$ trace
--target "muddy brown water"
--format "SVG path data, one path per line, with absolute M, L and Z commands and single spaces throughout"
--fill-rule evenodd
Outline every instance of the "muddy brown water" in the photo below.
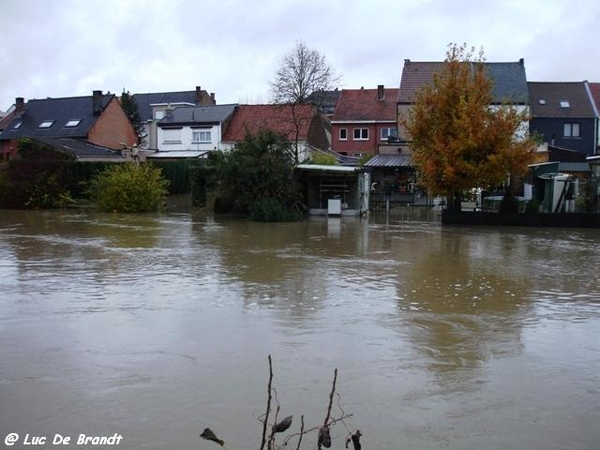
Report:
M 26 448 L 24 436 L 72 436 L 71 448 L 78 436 L 121 436 L 120 449 L 214 449 L 218 446 L 197 436 L 208 426 L 232 449 L 259 449 L 261 440 L 260 415 L 265 411 L 269 353 L 271 357 L 280 416 L 295 415 L 290 432 L 298 431 L 302 414 L 307 428 L 321 425 L 326 413 L 334 369 L 338 369 L 337 393 L 331 416 L 352 415 L 332 426 L 333 448 L 343 448 L 349 432 L 361 429 L 363 449 L 598 449 L 600 444 L 600 236 L 599 230 L 443 227 L 436 211 L 407 209 L 365 219 L 320 217 L 293 224 L 263 224 L 174 210 L 160 215 L 121 215 L 79 211 L 0 211 L 0 443 L 11 433 L 20 434 L 14 448 Z M 302 448 L 316 448 L 315 432 L 304 437 Z

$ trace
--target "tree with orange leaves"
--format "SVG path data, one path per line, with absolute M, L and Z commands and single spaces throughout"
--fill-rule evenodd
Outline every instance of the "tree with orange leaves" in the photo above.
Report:
M 450 44 L 443 70 L 435 75 L 432 84 L 424 86 L 417 95 L 415 103 L 408 114 L 400 119 L 410 141 L 413 161 L 419 175 L 419 182 L 433 195 L 446 197 L 450 209 L 460 209 L 460 197 L 466 190 L 501 185 L 505 180 L 524 175 L 531 160 L 535 145 L 533 138 L 528 136 L 523 126 L 527 119 L 527 114 L 508 104 L 493 106 L 492 80 L 488 77 L 482 50 L 475 58 L 472 48 L 469 52 L 465 45 Z

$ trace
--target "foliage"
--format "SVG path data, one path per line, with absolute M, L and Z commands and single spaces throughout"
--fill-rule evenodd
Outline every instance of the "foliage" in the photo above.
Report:
M 463 46 L 452 44 L 447 53 L 444 70 L 434 76 L 433 84 L 421 90 L 410 113 L 400 119 L 410 137 L 414 163 L 421 177 L 419 181 L 431 194 L 446 196 L 453 207 L 460 205 L 458 194 L 472 188 L 502 184 L 509 173 L 512 177 L 524 175 L 536 145 L 531 137 L 517 137 L 522 124 L 527 118 L 524 114 L 507 104 L 496 107 L 489 106 L 493 103 L 492 87 L 494 82 L 487 75 L 482 52 L 476 57 Z
M 139 164 L 131 163 L 124 163 L 109 167 L 94 178 L 91 182 L 89 188 L 91 198 L 101 210 L 120 212 L 144 212 L 157 211 L 163 206 L 165 198 L 168 192 L 168 181 L 163 178 L 161 170 L 146 163 Z
M 125 113 L 129 119 L 138 137 L 138 141 L 142 137 L 144 129 L 139 112 L 137 104 L 133 96 L 128 92 L 123 91 L 121 98 L 121 106 Z
M 190 191 L 191 184 L 190 177 L 190 169 L 196 163 L 188 160 L 179 160 L 177 161 L 153 161 L 152 165 L 160 169 L 164 178 L 169 181 L 169 194 L 175 194 L 186 193 Z
M 535 198 L 531 198 L 527 203 L 525 207 L 525 212 L 528 213 L 538 213 L 540 208 L 540 203 L 538 199 Z
M 72 201 L 69 187 L 72 182 L 72 175 L 70 169 L 70 164 L 75 158 L 70 154 L 38 141 L 23 137 L 18 144 L 18 156 L 9 161 L 3 171 L 0 195 L 0 206 L 7 208 L 22 209 L 39 209 L 63 207 Z
M 360 166 L 364 166 L 369 160 L 375 156 L 376 155 L 372 154 L 367 153 L 360 157 L 358 164 Z
M 237 144 L 235 148 L 225 153 L 216 161 L 217 165 L 216 176 L 219 181 L 219 193 L 222 197 L 233 199 L 233 211 L 242 214 L 250 214 L 254 220 L 270 221 L 275 220 L 288 220 L 300 198 L 299 189 L 294 177 L 294 163 L 290 148 L 291 144 L 285 137 L 278 135 L 270 130 L 261 130 L 255 135 L 247 132 L 244 140 Z M 280 209 L 280 213 L 273 213 L 274 208 Z
M 334 156 L 327 154 L 315 152 L 311 155 L 310 160 L 311 164 L 322 165 L 335 165 L 337 164 L 337 160 Z
M 310 94 L 317 91 L 331 90 L 340 78 L 335 76 L 325 57 L 315 50 L 311 49 L 302 41 L 298 41 L 294 49 L 284 57 L 280 67 L 276 74 L 274 81 L 270 83 L 272 99 L 274 103 L 295 104 L 304 103 Z

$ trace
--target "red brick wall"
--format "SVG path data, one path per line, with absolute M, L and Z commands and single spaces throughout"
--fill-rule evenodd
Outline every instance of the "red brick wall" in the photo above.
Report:
M 396 127 L 396 123 L 391 123 L 351 124 L 332 124 L 332 149 L 337 152 L 346 154 L 351 156 L 356 153 L 369 154 L 377 154 L 378 145 L 387 143 L 387 140 L 380 140 L 381 128 L 392 128 Z M 368 140 L 353 140 L 354 128 L 367 128 L 369 136 Z M 344 141 L 339 139 L 339 130 L 344 127 L 347 131 L 348 139 Z
M 131 146 L 137 143 L 137 137 L 134 129 L 117 100 L 113 98 L 104 110 L 88 134 L 88 140 L 93 143 L 115 149 L 122 149 L 121 142 Z

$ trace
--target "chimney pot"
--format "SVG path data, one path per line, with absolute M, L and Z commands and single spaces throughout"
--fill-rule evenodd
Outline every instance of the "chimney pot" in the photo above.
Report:
M 23 97 L 17 97 L 15 100 L 15 110 L 14 112 L 16 117 L 20 117 L 25 111 L 25 102 Z
M 92 99 L 93 115 L 100 115 L 100 114 L 102 110 L 102 91 L 100 90 L 94 90 L 93 93 Z

